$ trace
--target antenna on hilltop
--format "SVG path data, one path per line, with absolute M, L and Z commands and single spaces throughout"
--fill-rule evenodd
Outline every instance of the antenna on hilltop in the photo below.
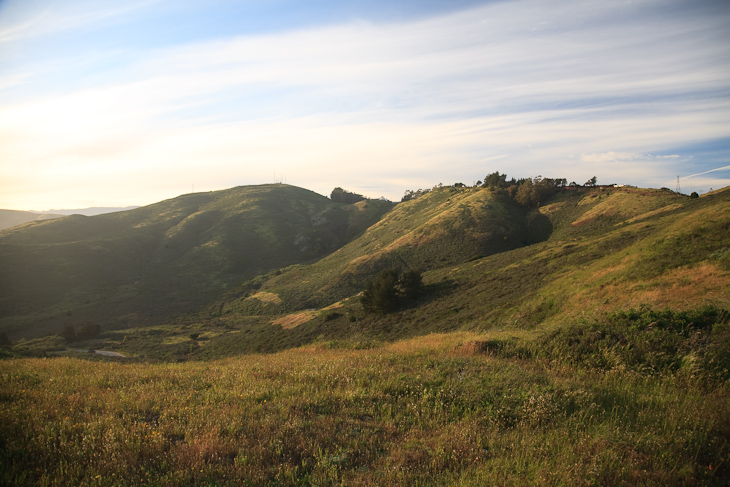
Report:
M 678 193 L 682 192 L 681 191 L 680 183 L 680 179 L 679 174 L 677 177 L 676 188 L 675 192 Z

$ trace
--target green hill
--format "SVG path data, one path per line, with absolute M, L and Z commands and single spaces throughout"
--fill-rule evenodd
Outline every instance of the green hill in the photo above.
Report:
M 0 232 L 0 323 L 5 330 L 26 335 L 58 331 L 66 324 L 101 323 L 105 328 L 155 323 L 180 313 L 204 306 L 227 288 L 262 273 L 297 263 L 315 260 L 333 251 L 363 231 L 393 205 L 389 202 L 367 200 L 354 205 L 339 204 L 308 190 L 284 185 L 265 185 L 235 188 L 224 191 L 190 194 L 134 210 L 89 217 L 77 215 L 54 221 L 33 223 Z
M 399 204 L 357 239 L 317 262 L 307 266 L 296 266 L 265 282 L 261 289 L 280 297 L 283 309 L 291 310 L 315 307 L 323 307 L 362 291 L 365 282 L 385 268 L 432 270 L 520 247 L 547 236 L 530 230 L 538 225 L 529 225 L 527 212 L 523 208 L 504 198 L 496 197 L 491 191 L 480 188 L 464 189 L 449 187 L 433 191 L 417 199 Z
M 231 327 L 226 331 L 214 331 L 198 353 L 210 356 L 247 351 L 271 351 L 319 340 L 340 340 L 364 343 L 456 330 L 484 331 L 494 329 L 528 330 L 557 326 L 580 319 L 597 318 L 610 311 L 646 306 L 688 309 L 709 305 L 730 309 L 730 189 L 694 199 L 668 191 L 630 188 L 565 189 L 543 206 L 529 212 L 487 190 L 446 188 L 405 204 L 400 204 L 359 238 L 314 264 L 294 266 L 247 289 L 239 296 L 217 304 L 215 308 L 187 322 Z M 427 291 L 420 301 L 391 314 L 365 313 L 356 295 L 381 268 L 422 268 Z M 475 221 L 488 222 L 481 227 Z
M 16 309 L 3 322 L 31 325 L 48 313 L 47 330 L 57 333 L 59 324 L 82 324 L 84 312 L 103 325 L 100 337 L 49 336 L 12 342 L 0 332 L 0 364 L 0 484 L 17 485 L 630 485 L 729 485 L 730 465 L 730 187 L 695 199 L 666 190 L 562 187 L 530 211 L 514 202 L 509 189 L 441 188 L 396 206 L 378 200 L 341 205 L 296 187 L 264 186 L 182 197 L 114 216 L 29 224 L 0 234 L 3 309 Z M 415 299 L 399 301 L 395 309 L 364 310 L 358 295 L 380 271 L 420 268 L 425 286 Z
M 324 340 L 366 343 L 410 337 L 432 332 L 543 329 L 642 305 L 686 309 L 707 305 L 730 308 L 729 238 L 730 189 L 693 199 L 667 190 L 628 188 L 562 188 L 538 208 L 526 209 L 511 198 L 508 191 L 479 188 L 441 187 L 401 204 L 370 200 L 344 205 L 298 187 L 267 185 L 211 193 L 191 194 L 127 212 L 30 224 L 0 233 L 0 254 L 2 327 L 14 337 L 58 333 L 66 325 L 100 324 L 108 347 L 143 357 L 172 358 L 210 357 L 251 352 L 268 352 Z M 422 271 L 426 292 L 417 300 L 387 314 L 369 313 L 362 308 L 358 295 L 382 269 Z M 190 342 L 191 333 L 201 338 Z

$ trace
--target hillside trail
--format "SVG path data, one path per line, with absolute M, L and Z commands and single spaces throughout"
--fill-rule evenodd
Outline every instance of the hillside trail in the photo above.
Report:
M 69 352 L 82 353 L 93 353 L 108 357 L 127 358 L 127 356 L 121 353 L 117 352 L 101 350 L 87 349 L 88 350 L 74 349 L 68 349 Z

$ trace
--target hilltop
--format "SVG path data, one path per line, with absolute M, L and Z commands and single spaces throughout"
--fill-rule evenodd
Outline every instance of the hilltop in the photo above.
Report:
M 549 192 L 519 201 L 526 194 L 507 184 L 495 187 L 440 186 L 411 195 L 398 205 L 376 199 L 339 203 L 303 189 L 284 185 L 242 187 L 219 192 L 192 194 L 126 212 L 35 223 L 0 233 L 0 271 L 4 273 L 1 325 L 15 337 L 60 333 L 64 327 L 98 324 L 106 337 L 105 346 L 138 356 L 165 358 L 199 358 L 251 352 L 269 352 L 322 340 L 369 342 L 458 330 L 481 331 L 493 329 L 533 330 L 632 307 L 647 306 L 687 309 L 708 305 L 730 308 L 728 230 L 730 226 L 730 189 L 694 198 L 662 189 L 566 186 L 556 179 L 557 185 Z M 386 314 L 366 312 L 358 296 L 382 271 L 402 272 L 414 270 L 422 274 L 424 292 L 417 300 Z M 191 333 L 201 338 L 187 345 Z
M 579 319 L 598 318 L 608 312 L 644 306 L 683 310 L 709 305 L 730 308 L 730 189 L 695 199 L 666 190 L 605 188 L 566 189 L 556 194 L 544 205 L 528 210 L 486 188 L 442 188 L 416 200 L 402 203 L 357 239 L 313 264 L 293 266 L 244 284 L 208 310 L 177 323 L 194 329 L 207 330 L 208 340 L 195 352 L 204 356 L 241 352 L 272 351 L 317 340 L 340 340 L 364 343 L 417 336 L 431 332 L 546 329 Z M 418 301 L 386 315 L 365 312 L 357 295 L 383 268 L 421 269 L 427 292 Z M 482 227 L 475 223 L 474 214 L 487 223 Z
M 389 202 L 369 200 L 350 205 L 337 203 L 310 191 L 286 185 L 262 185 L 205 193 L 189 194 L 137 209 L 88 217 L 77 214 L 56 220 L 31 223 L 0 232 L 0 322 L 5 330 L 26 335 L 59 331 L 66 324 L 100 323 L 104 328 L 157 323 L 183 312 L 204 306 L 229 287 L 260 274 L 292 264 L 313 261 L 333 251 L 363 231 L 393 205 Z

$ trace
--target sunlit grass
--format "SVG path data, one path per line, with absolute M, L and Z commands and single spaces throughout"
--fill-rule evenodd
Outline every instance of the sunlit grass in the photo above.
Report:
M 368 349 L 341 348 L 317 345 L 266 356 L 253 355 L 204 363 L 148 364 L 91 362 L 68 358 L 7 360 L 0 362 L 0 397 L 1 483 L 13 485 L 461 485 L 610 485 L 634 483 L 652 485 L 725 485 L 729 473 L 730 391 L 726 382 L 700 385 L 682 373 L 649 375 L 619 368 L 606 371 L 574 368 L 559 362 L 494 356 L 468 347 L 471 342 L 510 338 L 505 334 L 458 333 L 450 335 L 436 334 Z

